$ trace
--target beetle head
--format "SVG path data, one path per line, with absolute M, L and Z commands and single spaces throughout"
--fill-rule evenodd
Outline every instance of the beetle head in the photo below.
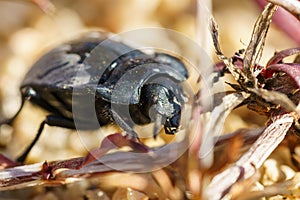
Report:
M 164 125 L 164 129 L 167 134 L 174 134 L 178 131 L 180 123 L 182 105 L 181 101 L 177 98 L 175 94 L 171 89 L 159 84 L 149 84 L 142 87 L 141 93 L 141 97 L 140 106 L 142 111 L 144 115 L 151 119 L 152 122 L 155 122 L 154 133 L 154 137 L 156 136 L 159 130 L 161 125 Z

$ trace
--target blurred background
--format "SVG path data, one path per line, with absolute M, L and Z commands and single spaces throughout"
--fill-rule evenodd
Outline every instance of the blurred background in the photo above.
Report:
M 115 33 L 146 27 L 160 27 L 172 29 L 180 32 L 197 42 L 201 33 L 197 21 L 197 0 L 182 0 L 178 1 L 170 0 L 60 0 L 51 0 L 55 8 L 55 12 L 50 8 L 45 12 L 30 0 L 0 0 L 0 108 L 1 118 L 12 116 L 18 109 L 21 102 L 18 89 L 22 79 L 30 67 L 45 51 L 61 41 L 68 39 L 83 31 L 91 29 L 100 29 Z M 221 46 L 225 55 L 230 56 L 239 50 L 247 47 L 255 21 L 261 10 L 256 0 L 212 0 L 212 13 L 219 25 Z M 86 150 L 81 144 L 80 138 L 69 130 L 53 127 L 46 127 L 44 133 L 28 158 L 29 163 L 69 158 L 86 154 Z M 0 151 L 13 158 L 20 154 L 25 147 L 32 139 L 45 115 L 43 111 L 34 107 L 27 103 L 14 124 L 14 128 L 5 126 L 1 127 L 0 142 Z M 297 43 L 277 26 L 272 24 L 261 61 L 262 65 L 273 55 L 274 51 L 297 46 Z M 231 132 L 239 128 L 263 126 L 266 119 L 258 116 L 244 108 L 240 108 L 233 112 L 229 117 L 223 132 Z M 99 146 L 99 142 L 93 138 L 99 133 L 91 133 L 85 142 L 90 143 L 90 147 Z M 112 132 L 115 127 L 107 127 L 108 131 Z

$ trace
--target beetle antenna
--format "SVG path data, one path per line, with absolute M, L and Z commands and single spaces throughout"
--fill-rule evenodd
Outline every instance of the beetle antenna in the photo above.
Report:
M 154 128 L 153 131 L 153 136 L 155 140 L 156 138 L 156 137 L 158 134 L 160 130 L 162 124 L 163 116 L 161 114 L 157 114 L 155 120 Z

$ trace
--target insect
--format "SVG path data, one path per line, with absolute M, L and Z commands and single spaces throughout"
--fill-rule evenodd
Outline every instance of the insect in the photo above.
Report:
M 109 34 L 104 32 L 89 32 L 79 38 L 58 46 L 43 56 L 34 64 L 25 77 L 21 85 L 22 105 L 14 117 L 4 122 L 11 124 L 22 108 L 26 99 L 51 113 L 43 121 L 34 139 L 17 161 L 24 162 L 28 154 L 38 140 L 45 125 L 62 127 L 71 129 L 92 130 L 113 123 L 117 124 L 133 138 L 138 138 L 133 129 L 134 124 L 142 125 L 155 122 L 154 138 L 157 134 L 157 130 L 162 124 L 166 134 L 174 134 L 179 130 L 181 113 L 184 101 L 184 97 L 181 83 L 188 78 L 188 73 L 184 64 L 177 58 L 164 53 L 158 53 L 148 54 L 128 46 L 123 43 L 109 38 Z M 91 113 L 85 111 L 92 107 L 95 111 L 96 120 L 92 120 Z M 123 115 L 118 109 L 128 108 L 129 115 Z M 123 78 L 126 73 L 130 79 Z M 74 113 L 75 107 L 77 111 Z

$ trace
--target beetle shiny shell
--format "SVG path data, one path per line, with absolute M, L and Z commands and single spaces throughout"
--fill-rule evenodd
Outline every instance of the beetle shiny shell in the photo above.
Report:
M 184 101 L 183 91 L 180 84 L 187 79 L 188 73 L 184 64 L 178 59 L 170 55 L 162 53 L 147 54 L 141 51 L 126 45 L 121 42 L 110 39 L 108 34 L 103 32 L 88 32 L 78 39 L 60 45 L 44 55 L 34 64 L 25 77 L 21 85 L 21 92 L 23 101 L 22 106 L 25 99 L 29 99 L 33 104 L 37 105 L 51 113 L 44 121 L 41 125 L 36 138 L 28 148 L 18 160 L 23 162 L 30 150 L 34 145 L 41 133 L 45 124 L 52 126 L 58 126 L 67 128 L 92 130 L 104 125 L 112 123 L 116 123 L 129 134 L 135 135 L 133 128 L 134 124 L 144 125 L 158 120 L 156 119 L 151 119 L 151 116 L 158 116 L 163 124 L 166 134 L 173 134 L 177 132 L 180 124 L 181 111 Z M 122 107 L 127 104 L 131 118 L 130 121 L 123 116 L 112 111 L 112 104 L 115 108 Z M 91 120 L 88 115 L 84 112 L 93 102 L 88 100 L 93 98 L 97 120 Z M 76 114 L 76 125 L 75 127 L 73 110 L 74 106 L 80 110 Z M 76 98 L 84 98 L 88 99 L 84 103 L 75 101 Z M 131 81 L 122 81 L 122 77 L 125 73 Z M 161 80 L 160 82 L 153 82 L 154 79 Z M 140 66 L 143 66 L 143 70 L 138 70 Z M 116 91 L 117 84 L 119 88 Z

